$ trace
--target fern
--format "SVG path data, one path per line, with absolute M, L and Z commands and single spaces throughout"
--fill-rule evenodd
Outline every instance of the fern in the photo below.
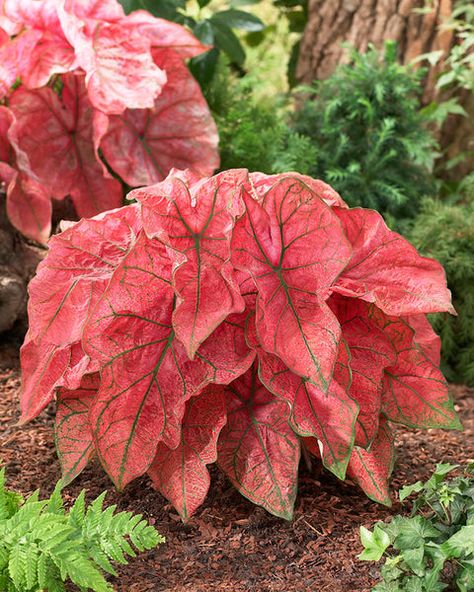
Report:
M 312 88 L 313 99 L 307 100 L 295 117 L 294 128 L 296 132 L 310 138 L 316 148 L 314 160 L 308 173 L 330 182 L 350 205 L 373 208 L 399 219 L 414 218 L 423 197 L 435 195 L 435 182 L 431 173 L 438 146 L 424 126 L 424 120 L 419 110 L 420 77 L 424 75 L 396 62 L 396 46 L 389 41 L 382 59 L 372 47 L 364 55 L 353 51 L 350 65 L 341 65 L 326 81 L 315 82 Z
M 432 315 L 432 324 L 441 337 L 443 360 L 446 365 L 445 372 L 448 378 L 474 386 L 474 293 L 472 289 L 474 282 L 474 172 L 461 183 L 458 203 L 450 204 L 430 199 L 425 202 L 411 232 L 410 237 L 415 246 L 424 254 L 438 259 L 446 269 L 448 283 L 453 295 L 453 303 L 458 314 L 457 318 L 446 314 Z
M 59 483 L 49 500 L 39 500 L 38 491 L 25 501 L 20 496 L 5 489 L 5 472 L 0 470 L 0 590 L 7 592 L 64 592 L 66 580 L 72 581 L 81 591 L 110 592 L 114 588 L 104 579 L 103 571 L 116 576 L 113 563 L 127 564 L 127 556 L 135 558 L 136 552 L 154 548 L 165 540 L 139 515 L 133 515 L 129 512 L 116 512 L 116 505 L 103 509 L 105 492 L 87 507 L 85 501 L 85 494 L 83 490 L 69 511 L 64 510 Z

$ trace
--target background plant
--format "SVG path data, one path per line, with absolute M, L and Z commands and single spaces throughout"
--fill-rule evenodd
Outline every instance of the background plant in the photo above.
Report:
M 234 169 L 203 180 L 177 170 L 161 183 L 131 193 L 138 203 L 77 223 L 51 239 L 49 252 L 30 285 L 29 328 L 21 353 L 23 379 L 22 422 L 37 416 L 53 398 L 56 402 L 56 439 L 65 482 L 72 480 L 95 454 L 119 489 L 145 472 L 185 520 L 204 502 L 210 481 L 207 465 L 215 462 L 242 494 L 280 517 L 292 517 L 301 447 L 320 457 L 324 465 L 342 480 L 347 473 L 374 500 L 390 505 L 388 486 L 395 450 L 390 422 L 416 427 L 460 428 L 439 364 L 439 342 L 424 314 L 452 310 L 442 268 L 437 262 L 421 257 L 406 240 L 389 229 L 375 210 L 350 209 L 329 185 L 295 173 L 271 176 Z
M 211 83 L 205 88 L 204 93 L 212 112 L 219 131 L 221 164 L 221 170 L 240 167 L 269 174 L 292 170 L 304 174 L 308 173 L 316 156 L 316 150 L 310 138 L 301 135 L 290 128 L 288 122 L 290 115 L 288 101 L 281 97 L 268 96 L 256 97 L 255 90 L 258 82 L 253 74 L 240 77 L 235 76 L 226 62 L 221 60 Z
M 474 284 L 474 173 L 461 182 L 455 203 L 431 199 L 425 202 L 409 237 L 421 252 L 440 261 L 446 269 L 448 283 L 453 295 L 453 303 L 459 316 L 435 315 L 432 319 L 433 327 L 440 334 L 442 342 L 442 358 L 446 366 L 445 371 L 449 379 L 474 385 L 474 297 L 471 289 Z
M 7 213 L 12 224 L 27 236 L 41 242 L 46 242 L 51 230 L 52 199 L 62 200 L 69 195 L 79 216 L 89 216 L 122 205 L 125 188 L 149 184 L 164 178 L 173 166 L 192 169 L 199 174 L 211 174 L 219 164 L 216 128 L 197 83 L 187 69 L 185 60 L 203 53 L 207 48 L 185 28 L 141 11 L 126 16 L 117 0 L 109 0 L 98 8 L 96 4 L 39 0 L 32 5 L 28 0 L 6 3 L 2 11 L 0 38 L 0 97 L 4 105 L 0 107 L 0 180 L 5 183 L 7 196 Z
M 376 209 L 399 220 L 413 217 L 419 208 L 422 197 L 435 194 L 435 184 L 431 173 L 436 152 L 436 143 L 424 126 L 424 120 L 419 111 L 420 81 L 423 73 L 397 63 L 395 44 L 387 42 L 383 58 L 371 47 L 364 55 L 352 52 L 350 64 L 339 66 L 332 76 L 323 81 L 316 81 L 309 91 L 315 95 L 296 113 L 294 130 L 311 138 L 318 153 L 309 174 L 329 181 L 351 206 L 359 205 Z
M 374 592 L 400 592 L 404 591 L 435 592 L 450 589 L 468 592 L 474 588 L 474 464 L 467 466 L 462 476 L 447 481 L 447 476 L 459 466 L 440 463 L 427 483 L 420 482 L 401 488 L 399 500 L 403 501 L 414 492 L 418 496 L 413 500 L 411 517 L 397 515 L 388 523 L 377 522 L 372 532 L 361 526 L 361 541 L 365 548 L 359 559 L 377 561 L 385 555 L 386 559 L 381 571 L 382 581 L 374 588 Z
M 5 488 L 5 471 L 0 470 L 0 587 L 3 592 L 61 592 L 66 590 L 65 582 L 70 581 L 77 585 L 81 591 L 110 592 L 113 588 L 104 577 L 103 572 L 113 575 L 117 575 L 112 563 L 127 564 L 127 556 L 135 558 L 136 552 L 154 548 L 165 540 L 139 515 L 133 515 L 129 512 L 115 512 L 116 505 L 103 509 L 104 492 L 87 507 L 83 490 L 69 510 L 64 509 L 59 484 L 49 499 L 41 500 L 37 491 L 25 501 L 21 496 Z

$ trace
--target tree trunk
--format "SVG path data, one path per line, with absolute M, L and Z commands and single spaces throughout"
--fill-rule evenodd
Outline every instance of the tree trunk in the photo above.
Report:
M 413 10 L 424 6 L 425 0 L 309 0 L 308 13 L 308 20 L 301 44 L 297 73 L 297 77 L 301 82 L 308 83 L 315 79 L 323 79 L 329 76 L 338 64 L 346 61 L 348 53 L 340 44 L 347 42 L 363 53 L 371 42 L 378 49 L 382 48 L 385 40 L 393 40 L 397 42 L 401 62 L 407 63 L 420 54 L 441 49 L 448 51 L 453 41 L 452 31 L 440 33 L 437 28 L 443 20 L 451 14 L 452 0 L 433 0 L 433 11 L 426 14 L 418 14 Z M 427 87 L 432 89 L 438 67 L 431 70 L 427 80 Z
M 397 41 L 400 61 L 406 64 L 422 53 L 441 50 L 447 54 L 456 41 L 453 32 L 448 30 L 440 31 L 439 26 L 452 12 L 453 0 L 432 0 L 431 11 L 415 12 L 429 3 L 424 0 L 309 0 L 308 11 L 308 20 L 301 43 L 296 76 L 301 83 L 309 84 L 316 79 L 325 79 L 332 73 L 338 64 L 347 62 L 349 52 L 341 45 L 346 42 L 363 53 L 371 43 L 380 50 L 386 40 Z M 456 156 L 460 151 L 473 151 L 473 131 L 474 109 L 472 93 L 462 92 L 459 98 L 461 104 L 468 113 L 468 117 L 450 116 L 444 126 L 438 138 L 448 158 Z M 423 104 L 449 97 L 449 93 L 440 98 L 435 87 L 437 76 L 444 66 L 442 61 L 429 69 L 424 83 Z M 455 175 L 460 177 L 472 170 L 472 162 L 468 161 L 455 169 Z
M 11 226 L 6 215 L 6 202 L 4 193 L 0 193 L 0 334 L 10 330 L 16 325 L 21 333 L 25 331 L 26 325 L 27 286 L 29 281 L 34 274 L 38 264 L 46 253 L 45 249 L 26 240 Z

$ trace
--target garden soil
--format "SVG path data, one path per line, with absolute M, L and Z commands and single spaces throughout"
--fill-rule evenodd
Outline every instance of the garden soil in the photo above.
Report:
M 119 577 L 111 580 L 117 592 L 307 592 L 368 592 L 376 582 L 379 571 L 377 565 L 358 561 L 357 556 L 362 550 L 359 541 L 359 527 L 363 525 L 369 528 L 378 520 L 388 520 L 392 514 L 402 510 L 397 502 L 389 509 L 371 502 L 351 482 L 341 483 L 315 464 L 311 469 L 302 463 L 295 513 L 292 523 L 276 518 L 244 499 L 218 471 L 213 468 L 210 492 L 204 505 L 187 524 L 183 524 L 174 510 L 151 486 L 147 478 L 136 480 L 121 493 L 116 492 L 100 466 L 93 462 L 64 492 L 69 504 L 84 487 L 90 499 L 107 489 L 109 503 L 116 503 L 121 510 L 143 513 L 168 540 L 157 549 L 140 555 L 127 566 L 119 568 Z M 6 467 L 8 485 L 25 495 L 39 488 L 44 496 L 50 494 L 60 473 L 53 440 L 53 408 L 48 409 L 41 417 L 22 427 L 17 427 L 20 380 L 16 347 L 6 345 L 0 348 L 0 463 Z M 424 431 L 397 429 L 398 458 L 392 482 L 394 491 L 403 485 L 428 477 L 438 462 L 462 463 L 474 457 L 474 390 L 452 385 L 452 393 L 465 428 L 464 432 Z

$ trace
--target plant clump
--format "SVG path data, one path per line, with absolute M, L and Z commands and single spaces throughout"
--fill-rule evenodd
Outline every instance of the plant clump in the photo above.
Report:
M 321 458 L 323 465 L 343 480 L 347 474 L 375 501 L 390 504 L 388 482 L 395 458 L 391 422 L 414 427 L 460 428 L 439 364 L 439 340 L 426 318 L 426 313 L 453 311 L 442 265 L 421 255 L 402 237 L 389 229 L 376 211 L 349 207 L 329 185 L 295 173 L 270 176 L 237 168 L 202 180 L 187 172 L 173 171 L 163 182 L 132 192 L 137 203 L 75 223 L 50 240 L 50 250 L 30 285 L 29 328 L 21 353 L 23 377 L 22 422 L 35 418 L 54 398 L 56 402 L 56 441 L 65 481 L 72 480 L 95 454 L 119 489 L 146 472 L 156 486 L 186 520 L 203 502 L 209 486 L 208 464 L 215 462 L 244 496 L 276 515 L 291 518 L 296 494 L 298 466 L 302 447 Z

